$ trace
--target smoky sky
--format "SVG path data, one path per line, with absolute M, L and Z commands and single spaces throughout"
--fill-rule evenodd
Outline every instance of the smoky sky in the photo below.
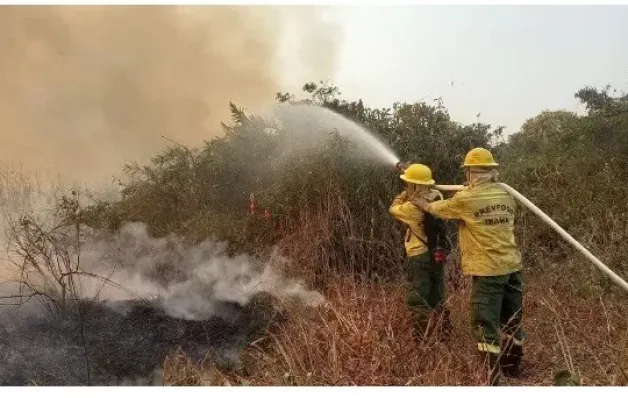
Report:
M 292 56 L 301 76 L 314 80 L 327 78 L 333 73 L 341 38 L 339 27 L 325 20 L 321 9 L 298 7 L 201 6 L 195 7 L 153 6 L 59 6 L 53 7 L 1 6 L 0 12 L 0 158 L 5 161 L 17 162 L 29 169 L 54 171 L 64 177 L 79 179 L 102 179 L 120 171 L 124 162 L 145 161 L 169 143 L 161 137 L 166 136 L 184 145 L 197 145 L 222 133 L 219 122 L 229 120 L 228 101 L 233 101 L 240 106 L 255 107 L 273 101 L 275 93 L 280 90 L 282 73 L 278 61 L 281 46 L 288 34 L 297 37 L 297 49 Z

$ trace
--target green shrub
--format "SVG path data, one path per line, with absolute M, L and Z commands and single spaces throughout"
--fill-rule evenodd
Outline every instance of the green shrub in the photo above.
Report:
M 257 116 L 249 115 L 231 103 L 232 123 L 223 125 L 226 134 L 194 150 L 175 145 L 156 157 L 146 166 L 128 165 L 122 199 L 116 203 L 99 204 L 85 211 L 85 223 L 116 229 L 122 220 L 146 222 L 154 234 L 179 233 L 196 242 L 210 236 L 229 241 L 234 250 L 255 251 L 310 227 L 312 236 L 302 237 L 313 250 L 306 255 L 316 257 L 320 267 L 382 275 L 396 274 L 403 260 L 402 227 L 389 216 L 388 207 L 392 199 L 404 187 L 393 168 L 358 160 L 351 152 L 355 149 L 333 131 L 326 145 L 297 154 L 286 151 L 293 132 Z M 478 146 L 492 148 L 502 166 L 502 179 L 528 197 L 578 239 L 604 253 L 609 265 L 624 266 L 619 260 L 628 231 L 628 150 L 626 97 L 612 98 L 604 91 L 587 88 L 578 92 L 577 97 L 588 106 L 589 114 L 582 117 L 566 111 L 545 112 L 527 121 L 518 133 L 504 140 L 501 129 L 482 124 L 463 125 L 453 121 L 441 103 L 394 104 L 390 109 L 371 109 L 361 103 L 342 100 L 336 86 L 309 83 L 303 87 L 309 98 L 298 101 L 291 94 L 277 94 L 279 102 L 307 102 L 327 107 L 361 124 L 390 145 L 400 157 L 430 165 L 438 182 L 461 183 L 464 177 L 459 167 L 467 151 Z M 529 264 L 562 258 L 569 250 L 555 233 L 533 216 L 520 217 L 518 229 L 526 260 Z M 260 214 L 248 215 L 248 200 L 253 193 L 260 213 L 269 208 L 272 221 L 265 221 Z M 451 225 L 451 238 L 455 241 L 455 225 Z

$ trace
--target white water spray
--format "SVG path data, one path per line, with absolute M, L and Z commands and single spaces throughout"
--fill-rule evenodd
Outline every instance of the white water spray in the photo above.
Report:
M 301 104 L 280 104 L 274 109 L 273 116 L 282 128 L 290 130 L 293 141 L 291 150 L 307 150 L 321 143 L 332 132 L 337 132 L 359 150 L 360 156 L 388 165 L 395 165 L 400 161 L 393 151 L 383 142 L 365 128 L 343 116 L 336 113 L 329 109 L 315 105 Z

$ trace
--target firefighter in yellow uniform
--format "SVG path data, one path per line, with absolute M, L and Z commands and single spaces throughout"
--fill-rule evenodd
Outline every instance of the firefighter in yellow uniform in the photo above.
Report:
M 435 334 L 438 339 L 446 336 L 450 331 L 449 312 L 444 308 L 445 300 L 445 292 L 444 271 L 445 251 L 448 247 L 443 222 L 425 213 L 413 204 L 412 199 L 420 197 L 430 202 L 441 196 L 439 192 L 430 188 L 434 183 L 431 171 L 427 166 L 420 164 L 403 164 L 398 167 L 403 173 L 400 178 L 406 182 L 406 190 L 395 198 L 389 210 L 391 215 L 406 225 L 405 245 L 408 267 L 408 277 L 410 284 L 410 290 L 407 297 L 407 303 L 413 314 L 415 326 L 415 339 L 419 341 Z M 438 327 L 441 333 L 436 333 Z
M 415 201 L 419 207 L 437 217 L 448 220 L 457 220 L 459 224 L 459 244 L 461 255 L 461 267 L 464 274 L 472 276 L 471 317 L 473 332 L 481 359 L 490 366 L 489 381 L 491 385 L 498 385 L 500 366 L 504 375 L 514 377 L 519 376 L 524 334 L 521 326 L 522 312 L 522 296 L 521 255 L 514 238 L 515 204 L 514 199 L 501 187 L 496 183 L 498 165 L 489 151 L 483 148 L 475 148 L 466 155 L 463 167 L 465 171 L 468 187 L 449 199 L 429 203 L 424 200 Z M 500 326 L 505 333 L 506 340 L 500 344 Z

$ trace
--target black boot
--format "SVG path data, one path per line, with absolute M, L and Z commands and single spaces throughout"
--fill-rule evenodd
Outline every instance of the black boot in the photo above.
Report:
M 428 338 L 430 334 L 431 328 L 431 321 L 428 316 L 424 316 L 418 315 L 420 316 L 415 316 L 414 323 L 413 334 L 413 338 L 416 343 L 421 343 L 425 342 Z
M 443 336 L 447 338 L 450 337 L 453 331 L 453 326 L 451 322 L 450 311 L 447 309 L 443 310 L 441 321 Z
M 495 354 L 489 354 L 489 380 L 490 386 L 499 386 L 500 380 L 500 372 L 499 359 L 499 355 Z
M 480 360 L 481 368 L 487 376 L 488 385 L 493 386 L 499 386 L 500 380 L 500 375 L 499 354 L 494 354 L 486 352 L 479 352 L 479 356 Z
M 426 336 L 425 329 L 423 329 L 418 327 L 414 327 L 412 335 L 413 335 L 413 339 L 415 343 L 420 344 L 424 342 L 426 338 Z
M 500 359 L 500 366 L 504 376 L 512 378 L 516 378 L 521 375 L 521 371 L 520 367 L 523 354 L 523 349 L 521 345 L 516 345 L 509 341 L 502 344 L 505 348 L 504 352 Z
M 447 340 L 451 336 L 453 329 L 450 318 L 450 311 L 447 309 L 443 309 L 441 308 L 433 313 L 432 321 L 434 326 L 432 333 L 436 334 L 436 340 L 441 341 Z

